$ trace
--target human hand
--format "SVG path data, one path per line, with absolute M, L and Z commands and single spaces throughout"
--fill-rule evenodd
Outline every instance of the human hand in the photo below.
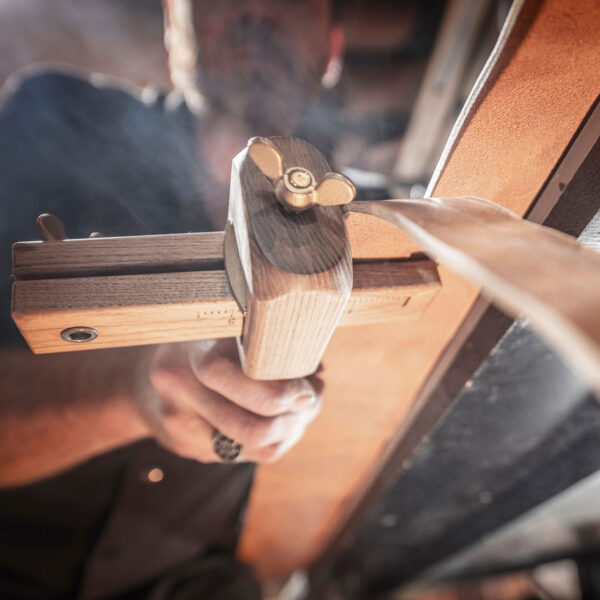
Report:
M 221 460 L 214 452 L 213 439 L 217 431 L 241 444 L 243 449 L 238 460 L 266 463 L 275 461 L 299 441 L 308 425 L 320 412 L 323 383 L 315 377 L 276 381 L 259 381 L 251 379 L 243 373 L 234 340 L 207 340 L 183 344 L 170 344 L 159 347 L 151 371 L 151 381 L 160 398 L 160 417 L 158 439 L 177 454 L 204 462 L 217 462 Z

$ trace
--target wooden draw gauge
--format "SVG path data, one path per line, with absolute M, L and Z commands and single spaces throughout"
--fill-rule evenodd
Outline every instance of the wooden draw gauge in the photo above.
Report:
M 263 578 L 280 578 L 316 563 L 351 518 L 407 427 L 443 364 L 477 321 L 489 298 L 513 316 L 522 315 L 596 391 L 600 389 L 600 256 L 566 236 L 520 218 L 528 215 L 542 223 L 553 204 L 535 202 L 585 119 L 600 121 L 593 111 L 600 89 L 600 4 L 595 0 L 521 0 L 514 3 L 497 43 L 449 139 L 425 199 L 353 203 L 353 183 L 331 170 L 317 148 L 294 138 L 254 138 L 234 161 L 227 232 L 138 237 L 66 240 L 58 222 L 46 216 L 40 222 L 46 241 L 16 243 L 13 253 L 13 317 L 33 351 L 41 353 L 237 336 L 244 370 L 255 378 L 275 379 L 310 375 L 322 363 L 326 387 L 323 412 L 300 444 L 278 463 L 259 468 L 241 541 L 240 557 L 255 565 Z

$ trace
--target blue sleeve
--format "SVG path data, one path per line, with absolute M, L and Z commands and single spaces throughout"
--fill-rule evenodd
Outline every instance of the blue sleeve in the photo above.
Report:
M 41 239 L 35 225 L 36 216 L 45 212 L 55 214 L 64 222 L 68 238 L 86 237 L 94 230 L 107 235 L 139 235 L 192 230 L 181 222 L 181 207 L 197 201 L 197 186 L 194 180 L 193 138 L 168 116 L 160 106 L 145 103 L 128 90 L 114 86 L 97 85 L 86 79 L 59 72 L 46 72 L 29 77 L 9 86 L 0 109 L 0 342 L 11 342 L 18 335 L 9 316 L 11 245 L 16 241 Z M 205 223 L 201 204 L 198 208 L 199 222 L 193 227 L 200 231 Z

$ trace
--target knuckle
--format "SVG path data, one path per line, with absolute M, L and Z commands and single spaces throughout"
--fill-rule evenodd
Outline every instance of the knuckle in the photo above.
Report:
M 166 387 L 182 381 L 189 376 L 185 369 L 179 366 L 161 366 L 153 369 L 150 374 L 150 381 L 155 386 Z
M 187 458 L 195 460 L 199 462 L 210 462 L 212 457 L 206 456 L 205 452 L 202 452 L 199 448 L 192 444 L 183 442 L 175 442 L 169 449 L 173 452 L 184 458 Z
M 273 424 L 273 420 L 248 414 L 244 416 L 240 423 L 234 428 L 238 430 L 236 439 L 241 443 L 250 447 L 260 447 L 265 445 L 269 440 L 272 434 Z
M 253 454 L 253 460 L 258 463 L 263 464 L 268 464 L 276 462 L 282 454 L 281 449 L 281 444 L 272 444 L 272 445 L 262 448 L 256 450 Z
M 230 358 L 219 354 L 212 354 L 200 363 L 193 363 L 193 370 L 197 378 L 206 385 L 212 388 L 220 388 L 226 380 L 231 377 L 234 371 L 238 368 Z
M 252 410 L 258 414 L 265 416 L 275 416 L 289 410 L 292 401 L 294 396 L 290 396 L 288 388 L 285 382 L 264 382 L 256 391 L 250 399 Z
M 276 443 L 278 443 L 295 436 L 298 429 L 303 427 L 302 419 L 297 415 L 289 412 L 288 414 L 272 417 L 267 420 L 263 420 L 262 426 L 257 431 L 255 441 L 257 447 L 264 447 Z
M 317 395 L 314 400 L 313 405 L 307 409 L 307 423 L 313 422 L 317 418 L 321 411 L 322 407 L 322 400 L 321 396 Z
M 308 381 L 304 378 L 298 378 L 294 379 L 280 382 L 284 387 L 284 393 L 291 398 L 295 398 L 303 395 L 314 394 L 314 390 Z
M 282 452 L 280 450 L 280 444 L 277 444 L 264 449 L 263 449 L 262 453 L 261 462 L 267 464 L 274 463 L 282 456 Z
M 291 411 L 298 412 L 308 406 L 312 406 L 315 402 L 317 398 L 316 392 L 306 379 L 298 379 L 287 381 L 278 381 L 264 382 L 260 389 L 256 391 L 252 400 L 252 410 L 259 414 L 267 416 L 276 416 Z
M 171 376 L 171 370 L 163 366 L 159 367 L 156 367 L 151 370 L 150 375 L 150 380 L 152 384 L 160 385 L 165 379 Z

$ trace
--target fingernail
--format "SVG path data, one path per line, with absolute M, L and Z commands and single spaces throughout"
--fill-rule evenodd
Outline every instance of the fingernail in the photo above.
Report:
M 296 397 L 292 404 L 293 408 L 299 409 L 303 409 L 309 407 L 314 403 L 315 399 L 315 394 L 303 394 Z

